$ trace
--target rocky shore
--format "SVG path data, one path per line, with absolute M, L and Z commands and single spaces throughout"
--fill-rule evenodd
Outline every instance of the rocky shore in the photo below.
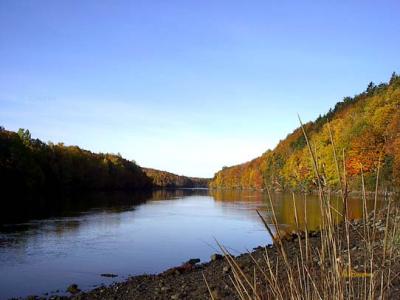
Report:
M 235 283 L 234 271 L 227 258 L 218 254 L 211 256 L 212 261 L 202 264 L 195 258 L 180 266 L 176 267 L 156 275 L 150 275 L 134 276 L 123 282 L 97 288 L 88 292 L 80 292 L 78 286 L 73 286 L 70 297 L 52 297 L 52 299 L 182 299 L 240 299 Z M 343 238 L 339 243 L 347 244 L 337 255 L 338 260 L 343 268 L 343 280 L 346 285 L 351 279 L 353 284 L 360 284 L 371 281 L 373 277 L 380 276 L 380 270 L 390 266 L 391 278 L 385 291 L 385 298 L 394 299 L 400 299 L 400 264 L 399 257 L 400 243 L 390 245 L 390 257 L 386 245 L 388 228 L 396 228 L 400 217 L 396 214 L 387 219 L 384 209 L 373 218 L 372 213 L 366 221 L 355 220 L 348 223 L 349 239 L 346 238 L 344 223 L 338 226 L 338 236 Z M 251 279 L 262 299 L 272 299 L 271 289 L 262 275 L 268 272 L 267 261 L 274 262 L 282 262 L 282 253 L 280 246 L 284 248 L 287 256 L 288 264 L 294 266 L 299 263 L 299 257 L 304 251 L 304 234 L 292 233 L 281 239 L 282 243 L 254 249 L 251 253 L 246 253 L 233 258 L 235 263 L 244 275 Z M 307 234 L 307 242 L 310 258 L 308 269 L 312 273 L 320 272 L 325 263 L 321 261 L 320 251 L 321 245 L 321 232 L 313 232 Z M 277 279 L 282 281 L 282 285 L 289 284 L 285 280 L 287 272 L 283 262 L 277 268 Z M 368 231 L 374 234 L 373 240 L 369 239 L 369 246 L 366 246 L 364 233 Z M 368 252 L 373 249 L 375 257 L 372 265 L 368 258 Z M 351 268 L 348 268 L 348 260 L 351 256 Z M 385 221 L 389 219 L 390 227 Z M 396 236 L 391 241 L 397 241 Z M 345 272 L 350 269 L 351 274 Z M 314 280 L 319 280 L 317 275 Z M 318 281 L 313 283 L 318 285 Z M 366 247 L 370 248 L 367 252 Z

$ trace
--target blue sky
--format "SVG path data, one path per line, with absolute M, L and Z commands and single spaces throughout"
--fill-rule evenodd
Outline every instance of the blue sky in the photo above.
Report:
M 297 112 L 307 122 L 326 112 L 345 96 L 351 96 L 364 90 L 369 82 L 387 81 L 393 71 L 400 72 L 400 2 L 396 1 L 101 1 L 30 1 L 0 0 L 0 124 L 8 129 L 29 128 L 33 136 L 43 140 L 76 145 L 94 151 L 121 153 L 124 157 L 136 160 L 140 165 L 192 176 L 211 176 L 223 166 L 247 161 L 273 147 L 298 125 Z

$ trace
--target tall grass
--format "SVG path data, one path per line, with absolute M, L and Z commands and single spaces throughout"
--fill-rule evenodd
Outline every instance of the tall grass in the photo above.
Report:
M 378 199 L 379 165 L 377 169 L 376 185 L 373 210 L 368 212 L 363 173 L 361 173 L 362 181 L 363 218 L 356 223 L 348 218 L 347 207 L 348 195 L 346 179 L 346 169 L 344 163 L 342 172 L 340 166 L 331 131 L 328 126 L 330 136 L 343 205 L 343 210 L 339 211 L 331 205 L 330 195 L 325 189 L 321 180 L 315 153 L 308 138 L 300 119 L 301 126 L 306 140 L 318 187 L 321 212 L 321 222 L 319 234 L 319 238 L 311 238 L 307 225 L 305 208 L 304 223 L 300 221 L 296 206 L 296 197 L 293 193 L 294 216 L 297 229 L 294 241 L 286 241 L 280 230 L 271 195 L 267 189 L 271 210 L 271 219 L 268 220 L 257 211 L 267 230 L 273 239 L 274 249 L 265 248 L 265 252 L 262 261 L 257 260 L 249 253 L 254 263 L 254 273 L 250 275 L 245 273 L 223 245 L 219 245 L 232 270 L 231 281 L 236 290 L 238 298 L 243 299 L 384 299 L 390 296 L 391 284 L 393 279 L 400 276 L 393 271 L 393 263 L 399 256 L 399 209 L 393 202 L 392 195 L 386 198 L 387 205 L 380 212 L 377 205 Z M 341 223 L 336 222 L 338 217 L 342 219 Z M 344 162 L 344 150 L 342 153 Z M 302 228 L 299 224 L 305 224 Z

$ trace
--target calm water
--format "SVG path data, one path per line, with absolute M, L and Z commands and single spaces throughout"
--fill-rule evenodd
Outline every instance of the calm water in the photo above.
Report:
M 50 296 L 54 291 L 63 292 L 70 283 L 77 283 L 81 289 L 89 289 L 102 283 L 107 284 L 117 280 L 122 280 L 128 276 L 146 273 L 156 273 L 177 265 L 191 258 L 200 258 L 203 262 L 208 261 L 211 254 L 218 251 L 214 238 L 225 245 L 235 255 L 257 246 L 271 243 L 271 240 L 254 210 L 258 209 L 267 217 L 271 210 L 265 194 L 257 192 L 210 192 L 206 190 L 178 190 L 176 191 L 157 191 L 146 195 L 130 194 L 104 194 L 90 195 L 70 200 L 68 205 L 60 211 L 50 213 L 53 217 L 0 227 L 0 299 L 18 296 L 41 295 L 48 291 Z M 290 230 L 295 225 L 293 198 L 288 194 L 277 194 L 272 196 L 278 220 Z M 307 224 L 311 228 L 319 225 L 319 201 L 313 196 L 304 197 L 299 194 L 296 198 L 296 204 L 301 220 L 307 210 Z M 362 210 L 359 199 L 352 199 L 349 204 L 349 215 L 353 218 L 361 217 Z M 120 275 L 112 279 L 101 277 L 101 273 L 112 273 Z M 341 201 L 333 199 L 337 208 L 341 210 Z

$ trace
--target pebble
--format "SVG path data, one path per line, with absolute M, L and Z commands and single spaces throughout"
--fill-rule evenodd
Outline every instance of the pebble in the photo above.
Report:
M 171 288 L 167 286 L 163 286 L 162 288 L 161 286 L 161 291 L 164 292 L 168 292 L 172 289 Z

